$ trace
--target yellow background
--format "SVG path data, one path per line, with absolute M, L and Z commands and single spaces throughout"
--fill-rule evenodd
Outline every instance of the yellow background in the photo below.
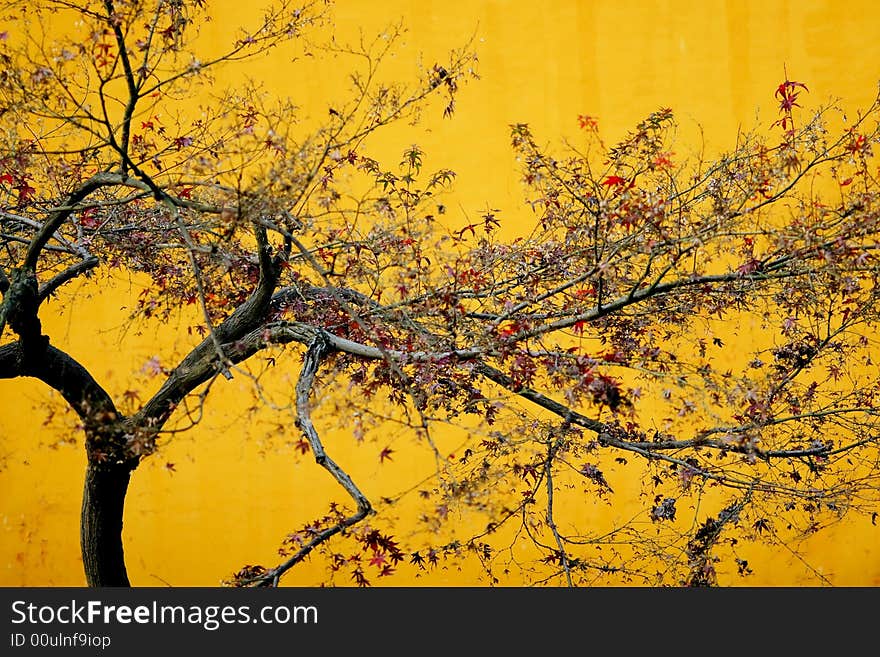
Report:
M 680 153 L 700 148 L 697 126 L 702 126 L 708 154 L 732 146 L 738 129 L 769 124 L 775 117 L 774 89 L 785 76 L 809 85 L 805 103 L 820 103 L 837 96 L 850 109 L 867 106 L 876 94 L 880 70 L 880 7 L 873 1 L 698 0 L 563 0 L 532 2 L 511 0 L 371 1 L 340 1 L 335 8 L 340 35 L 368 34 L 401 19 L 409 30 L 388 70 L 403 77 L 414 76 L 418 56 L 429 66 L 475 33 L 481 79 L 462 88 L 452 120 L 429 115 L 418 129 L 397 129 L 373 148 L 393 165 L 404 148 L 415 141 L 427 151 L 426 168 L 449 167 L 459 173 L 447 220 L 456 227 L 487 206 L 498 208 L 508 230 L 529 219 L 522 206 L 518 172 L 509 146 L 508 123 L 529 122 L 539 142 L 558 144 L 563 137 L 576 137 L 578 114 L 597 116 L 605 143 L 612 143 L 643 117 L 660 106 L 672 107 L 681 125 Z M 237 377 L 208 405 L 209 417 L 199 431 L 182 435 L 135 472 L 126 508 L 125 539 L 130 578 L 135 585 L 214 585 L 245 563 L 274 564 L 277 544 L 291 530 L 325 511 L 328 498 L 340 499 L 325 473 L 307 459 L 295 459 L 268 422 L 244 433 L 250 387 Z M 0 585 L 84 585 L 78 542 L 79 506 L 85 455 L 69 414 L 43 426 L 50 392 L 34 382 L 2 381 L 0 387 Z M 118 400 L 148 358 L 170 354 L 174 339 L 164 334 L 122 335 L 127 290 L 121 283 L 109 289 L 81 288 L 93 296 L 70 310 L 50 303 L 41 316 L 54 342 L 82 360 Z M 860 517 L 800 546 L 804 562 L 783 549 L 753 551 L 754 576 L 744 580 L 729 577 L 721 583 L 756 585 L 815 585 L 812 569 L 839 585 L 880 585 L 879 529 Z M 351 447 L 352 440 L 325 436 L 327 449 L 374 498 L 406 488 L 421 475 L 421 467 L 398 458 L 380 465 L 373 450 Z M 281 54 L 265 65 L 249 67 L 248 72 L 307 108 L 327 106 L 339 90 L 307 63 L 305 76 Z M 213 1 L 215 20 L 201 27 L 203 40 L 223 39 L 238 22 L 246 22 L 245 2 Z M 446 569 L 423 581 L 430 584 L 482 584 L 475 572 Z M 314 563 L 285 580 L 289 584 L 313 584 L 323 575 Z M 386 583 L 401 585 L 421 582 L 398 575 Z

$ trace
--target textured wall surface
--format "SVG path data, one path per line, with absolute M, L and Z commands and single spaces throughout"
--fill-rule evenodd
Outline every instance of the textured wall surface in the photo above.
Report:
M 681 125 L 681 150 L 700 149 L 700 126 L 708 153 L 732 146 L 738 129 L 767 124 L 775 118 L 774 90 L 785 75 L 809 85 L 808 103 L 819 103 L 834 95 L 852 110 L 867 105 L 876 93 L 880 70 L 880 7 L 869 0 L 838 2 L 763 0 L 555 0 L 544 2 L 509 0 L 340 1 L 336 8 L 340 39 L 379 31 L 388 23 L 402 20 L 409 30 L 387 69 L 389 75 L 414 76 L 419 57 L 427 67 L 474 34 L 481 78 L 462 89 L 453 119 L 427 114 L 419 127 L 398 127 L 369 148 L 392 163 L 414 141 L 424 148 L 430 167 L 449 167 L 459 173 L 447 218 L 456 225 L 488 206 L 499 209 L 506 230 L 521 230 L 530 217 L 522 206 L 518 172 L 509 146 L 508 124 L 529 122 L 538 140 L 553 144 L 576 135 L 578 114 L 597 116 L 606 142 L 613 142 L 644 116 L 661 106 L 673 108 Z M 324 511 L 333 490 L 324 473 L 306 459 L 293 459 L 270 419 L 247 424 L 248 383 L 236 378 L 207 407 L 213 413 L 198 430 L 182 434 L 135 473 L 127 505 L 125 535 L 131 579 L 136 585 L 214 585 L 242 564 L 274 562 L 277 545 L 288 531 Z M 80 493 L 85 454 L 72 415 L 47 417 L 48 391 L 34 382 L 0 382 L 0 585 L 83 585 L 78 539 Z M 93 297 L 70 312 L 50 303 L 42 318 L 55 340 L 80 357 L 116 396 L 121 396 L 147 360 L 171 350 L 173 338 L 162 334 L 123 335 L 127 282 L 119 280 L 118 289 L 88 290 Z M 838 585 L 880 585 L 879 529 L 860 518 L 801 545 L 804 561 L 783 550 L 754 551 L 754 577 L 724 583 L 754 585 L 817 584 L 816 571 Z M 339 91 L 344 71 L 319 69 L 308 59 L 300 70 L 282 55 L 246 71 L 272 91 L 293 96 L 306 110 L 321 114 Z M 380 478 L 387 490 L 404 490 L 420 477 L 418 468 L 407 463 L 403 445 L 393 461 L 380 464 L 373 451 L 355 446 L 349 435 L 324 439 L 336 459 L 367 480 Z M 206 43 L 223 38 L 232 24 L 248 20 L 244 2 L 214 1 L 219 16 L 200 31 Z M 400 573 L 390 584 L 481 584 L 473 572 L 449 569 L 422 580 Z M 322 578 L 321 569 L 309 564 L 287 584 L 309 584 Z M 241 427 L 251 427 L 246 442 Z

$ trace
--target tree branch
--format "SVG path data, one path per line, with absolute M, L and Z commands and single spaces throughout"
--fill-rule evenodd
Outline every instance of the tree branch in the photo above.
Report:
M 347 474 L 327 454 L 311 420 L 309 397 L 321 360 L 334 349 L 324 333 L 318 333 L 309 347 L 305 355 L 301 372 L 295 388 L 296 394 L 296 406 L 300 428 L 310 445 L 316 462 L 327 470 L 355 501 L 357 508 L 355 513 L 321 532 L 288 559 L 274 568 L 269 570 L 251 582 L 263 585 L 277 586 L 281 576 L 297 563 L 303 560 L 313 549 L 333 536 L 356 524 L 373 512 L 371 504 Z
M 80 540 L 84 569 L 89 586 L 128 586 L 129 582 L 125 566 L 122 535 L 124 505 L 131 472 L 137 466 L 138 456 L 130 453 L 125 419 L 119 415 L 111 398 L 84 366 L 63 351 L 47 344 L 40 354 L 26 354 L 19 341 L 0 347 L 0 378 L 35 377 L 58 391 L 84 422 L 88 460 L 81 507 Z
M 83 365 L 70 355 L 50 344 L 46 345 L 45 351 L 41 358 L 26 358 L 19 341 L 0 347 L 0 379 L 8 379 L 20 377 L 30 377 L 38 379 L 58 392 L 88 426 L 95 422 L 96 414 L 109 414 L 118 419 L 119 415 L 112 398 Z
M 42 250 L 55 232 L 77 208 L 79 203 L 94 191 L 102 187 L 110 185 L 126 184 L 125 177 L 115 173 L 102 172 L 94 175 L 68 196 L 63 206 L 55 210 L 45 222 L 31 241 L 23 263 L 22 268 L 36 269 L 37 261 Z
M 40 286 L 38 295 L 38 299 L 41 304 L 60 287 L 69 281 L 97 266 L 99 263 L 99 258 L 90 255 L 89 257 L 76 264 L 69 267 L 55 276 L 48 282 Z
M 565 575 L 567 584 L 569 588 L 574 587 L 571 572 L 571 564 L 567 553 L 565 547 L 563 539 L 559 532 L 555 521 L 553 512 L 554 490 L 552 468 L 553 462 L 558 446 L 558 442 L 556 438 L 551 435 L 548 442 L 548 453 L 544 465 L 546 485 L 547 502 L 546 511 L 546 522 L 552 533 L 556 542 L 559 555 L 559 559 Z
M 210 334 L 184 358 L 157 392 L 137 414 L 136 421 L 140 424 L 147 420 L 158 429 L 167 419 L 178 403 L 198 386 L 210 379 L 217 370 L 247 359 L 266 344 L 261 335 L 261 325 L 270 306 L 279 279 L 280 263 L 271 256 L 271 248 L 265 234 L 265 229 L 255 224 L 255 231 L 259 249 L 260 275 L 256 286 L 247 299 L 228 317 L 216 327 L 209 326 Z M 313 334 L 308 337 L 298 340 L 307 344 Z M 219 357 L 226 362 L 218 362 Z

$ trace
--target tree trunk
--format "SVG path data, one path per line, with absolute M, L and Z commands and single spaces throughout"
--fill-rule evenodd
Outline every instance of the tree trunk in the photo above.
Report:
M 122 542 L 122 531 L 124 503 L 132 469 L 129 464 L 88 464 L 84 488 L 81 521 L 81 551 L 87 582 L 90 587 L 130 587 L 125 565 Z
M 148 452 L 153 443 L 138 443 L 138 453 L 133 454 L 129 442 L 132 436 L 126 418 L 117 411 L 110 396 L 81 364 L 68 354 L 49 344 L 48 338 L 39 333 L 39 321 L 33 308 L 30 319 L 20 313 L 14 317 L 17 329 L 22 332 L 19 341 L 0 346 L 0 379 L 23 377 L 37 378 L 59 392 L 83 421 L 86 453 L 88 462 L 83 495 L 80 532 L 81 552 L 87 583 L 93 587 L 130 587 L 125 566 L 122 541 L 123 509 L 131 472 L 137 467 L 140 455 Z M 29 282 L 30 287 L 20 286 L 22 290 L 30 289 L 31 297 L 37 294 L 34 290 L 35 282 Z

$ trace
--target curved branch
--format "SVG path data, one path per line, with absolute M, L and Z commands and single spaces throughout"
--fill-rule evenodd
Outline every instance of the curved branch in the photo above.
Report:
M 86 446 L 88 461 L 82 500 L 80 532 L 81 551 L 86 579 L 89 586 L 128 586 L 129 582 L 125 565 L 122 538 L 124 505 L 131 473 L 137 464 L 137 459 L 126 452 L 127 447 L 124 420 L 118 413 L 110 396 L 81 363 L 65 352 L 47 343 L 41 355 L 26 354 L 19 341 L 0 347 L 0 378 L 32 377 L 39 379 L 58 392 L 82 419 L 87 437 Z
M 69 267 L 55 276 L 46 283 L 40 286 L 38 295 L 38 299 L 41 304 L 44 301 L 56 291 L 60 287 L 69 281 L 90 270 L 97 266 L 99 263 L 98 257 L 90 256 L 83 260 Z
M 27 377 L 37 378 L 58 392 L 88 426 L 92 424 L 98 414 L 105 415 L 109 413 L 118 419 L 118 413 L 111 397 L 84 366 L 67 353 L 48 343 L 41 358 L 26 357 L 20 342 L 0 346 L 0 379 Z
M 296 395 L 296 405 L 300 426 L 312 449 L 317 463 L 329 471 L 336 480 L 349 494 L 356 503 L 359 512 L 369 513 L 371 509 L 369 501 L 360 491 L 350 478 L 326 453 L 311 420 L 309 397 L 320 362 L 328 354 L 332 352 L 331 344 L 322 333 L 319 333 L 306 352 L 300 376 L 295 387 Z
M 148 425 L 157 429 L 162 426 L 176 406 L 197 387 L 212 378 L 217 371 L 245 360 L 265 346 L 261 325 L 270 306 L 280 273 L 280 261 L 271 255 L 271 247 L 263 232 L 255 226 L 257 240 L 260 251 L 260 273 L 257 285 L 246 300 L 228 317 L 216 327 L 212 328 L 209 335 L 180 362 L 159 390 L 144 406 L 133 419 L 140 425 Z M 307 345 L 314 336 L 314 331 L 308 337 L 300 340 Z
M 54 233 L 75 210 L 79 203 L 99 188 L 110 185 L 127 184 L 127 177 L 112 173 L 102 172 L 94 175 L 68 196 L 64 204 L 49 216 L 32 240 L 27 251 L 22 268 L 35 269 L 40 253 Z
M 373 512 L 372 506 L 347 473 L 338 466 L 327 454 L 311 420 L 309 397 L 317 371 L 323 358 L 334 350 L 326 335 L 319 332 L 310 345 L 305 355 L 301 372 L 295 388 L 297 412 L 300 428 L 308 441 L 315 456 L 315 461 L 327 470 L 355 501 L 357 508 L 355 513 L 314 536 L 312 540 L 284 562 L 262 574 L 251 582 L 263 585 L 277 586 L 281 576 L 297 563 L 303 560 L 313 549 L 333 536 L 356 524 Z
M 596 433 L 600 444 L 632 452 L 648 460 L 660 460 L 692 471 L 696 474 L 734 488 L 747 488 L 751 486 L 758 490 L 773 490 L 777 488 L 771 484 L 761 485 L 751 481 L 726 478 L 667 454 L 663 450 L 676 448 L 713 447 L 730 452 L 755 453 L 747 447 L 706 441 L 705 435 L 699 435 L 694 440 L 656 443 L 631 442 L 614 435 L 610 427 L 605 423 L 588 417 L 533 389 L 517 386 L 511 377 L 482 361 L 473 365 L 474 371 L 509 391 L 560 417 L 566 423 L 578 426 Z M 461 360 L 472 360 L 483 354 L 466 350 L 433 354 L 422 352 L 411 354 L 393 351 L 385 351 L 335 336 L 325 331 L 319 331 L 334 349 L 367 359 L 382 360 L 388 356 L 407 359 L 411 361 L 461 357 Z M 307 325 L 294 323 L 279 323 L 268 326 L 258 334 L 250 335 L 251 349 L 261 348 L 252 343 L 257 337 L 264 347 L 267 342 L 283 343 L 292 341 L 307 342 L 314 339 L 319 330 Z M 808 450 L 790 450 L 759 454 L 763 457 L 789 458 L 804 455 L 826 455 L 829 448 L 823 447 Z

